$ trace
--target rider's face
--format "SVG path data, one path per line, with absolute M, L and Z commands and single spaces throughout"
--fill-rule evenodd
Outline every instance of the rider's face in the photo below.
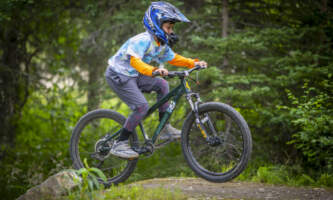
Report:
M 168 34 L 174 33 L 173 32 L 174 23 L 166 22 L 164 24 L 163 22 L 162 29 Z

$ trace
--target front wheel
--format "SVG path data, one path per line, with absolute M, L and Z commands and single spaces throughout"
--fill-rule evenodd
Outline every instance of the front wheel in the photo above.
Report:
M 209 181 L 216 182 L 226 182 L 238 176 L 245 168 L 250 158 L 252 147 L 252 140 L 249 128 L 243 117 L 234 109 L 230 106 L 222 103 L 212 102 L 200 104 L 198 109 L 200 118 L 209 137 L 213 138 L 214 142 L 207 141 L 204 135 L 195 122 L 195 117 L 193 112 L 188 115 L 184 123 L 182 130 L 182 148 L 185 159 L 192 170 L 199 176 Z

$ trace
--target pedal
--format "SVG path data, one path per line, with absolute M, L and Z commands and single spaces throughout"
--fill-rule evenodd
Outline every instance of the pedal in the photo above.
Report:
M 149 156 L 153 154 L 155 148 L 154 144 L 150 141 L 148 141 L 141 147 L 136 147 L 132 149 L 137 152 L 137 153 L 141 155 L 141 154 L 145 154 Z

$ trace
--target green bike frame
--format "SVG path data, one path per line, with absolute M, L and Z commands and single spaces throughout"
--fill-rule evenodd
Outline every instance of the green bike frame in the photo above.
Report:
M 152 143 L 156 143 L 154 142 L 156 141 L 158 136 L 165 125 L 172 114 L 181 96 L 186 93 L 190 92 L 190 87 L 188 86 L 188 82 L 184 79 L 186 78 L 181 78 L 181 84 L 179 85 L 171 91 L 161 99 L 152 106 L 149 109 L 147 113 L 144 118 L 144 119 L 154 112 L 156 110 L 165 103 L 167 102 L 172 98 L 173 98 L 170 102 L 166 112 L 165 113 L 162 117 L 161 121 L 156 129 L 152 138 Z M 144 134 L 145 139 L 149 139 L 145 136 L 146 135 L 141 123 L 140 122 L 140 127 L 143 134 Z
M 152 141 L 153 145 L 156 141 L 158 136 L 170 117 L 174 110 L 180 98 L 183 94 L 191 92 L 191 90 L 187 82 L 184 77 L 181 77 L 181 82 L 177 87 L 172 90 L 166 95 L 161 99 L 149 108 L 146 114 L 143 119 L 144 120 L 145 119 L 161 106 L 172 98 L 173 98 L 170 102 L 169 107 L 168 107 L 159 124 L 155 131 L 151 141 Z M 141 122 L 139 124 L 142 133 L 146 142 L 150 139 L 149 138 L 145 131 Z M 117 137 L 120 134 L 121 130 L 118 130 L 118 131 L 110 136 L 107 136 L 106 139 L 107 140 Z

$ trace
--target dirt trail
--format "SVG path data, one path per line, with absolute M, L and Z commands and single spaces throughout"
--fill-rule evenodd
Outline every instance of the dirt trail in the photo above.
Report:
M 170 189 L 179 189 L 187 195 L 193 197 L 193 199 L 210 199 L 241 200 L 312 200 L 333 200 L 333 189 L 302 187 L 297 187 L 277 186 L 258 183 L 244 182 L 211 183 L 199 178 L 168 178 L 166 179 L 152 179 L 138 182 L 134 184 L 141 185 L 146 188 L 151 188 L 162 187 Z

